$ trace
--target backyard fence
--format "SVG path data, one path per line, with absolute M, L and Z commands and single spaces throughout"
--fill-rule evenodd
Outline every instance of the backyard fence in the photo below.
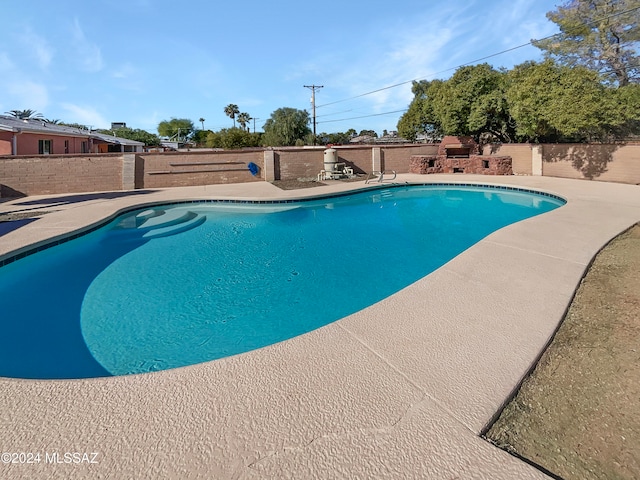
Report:
M 250 149 L 223 151 L 210 151 L 196 150 L 184 152 L 17 156 L 0 156 L 0 197 L 12 197 L 28 195 L 73 193 L 126 190 L 231 183 L 283 180 L 313 180 L 324 167 L 324 147 L 298 148 Z M 498 144 L 483 146 L 482 156 L 511 156 L 513 163 L 513 174 L 518 175 L 538 175 L 640 184 L 640 144 Z M 395 171 L 399 174 L 409 172 L 411 155 L 436 155 L 439 144 L 406 144 L 378 146 L 336 146 L 338 161 L 353 169 L 355 173 L 366 174 L 376 171 Z

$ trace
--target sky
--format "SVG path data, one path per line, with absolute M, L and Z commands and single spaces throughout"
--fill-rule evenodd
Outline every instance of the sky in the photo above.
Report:
M 544 16 L 560 3 L 554 0 L 454 0 L 431 2 L 413 0 L 379 1 L 326 0 L 322 2 L 243 0 L 224 2 L 209 0 L 172 1 L 164 0 L 0 0 L 3 24 L 0 30 L 0 115 L 11 110 L 33 109 L 47 118 L 98 128 L 108 128 L 116 121 L 157 134 L 157 123 L 174 118 L 189 118 L 195 126 L 216 131 L 234 124 L 223 112 L 225 105 L 234 104 L 254 118 L 249 127 L 258 132 L 274 111 L 285 106 L 308 111 L 311 116 L 311 90 L 304 85 L 323 86 L 315 91 L 317 133 L 374 130 L 379 134 L 397 129 L 397 121 L 412 100 L 411 80 L 449 78 L 460 65 L 486 62 L 496 67 L 510 68 L 527 60 L 541 60 L 541 50 L 529 45 L 482 60 L 487 57 L 558 32 L 557 27 Z

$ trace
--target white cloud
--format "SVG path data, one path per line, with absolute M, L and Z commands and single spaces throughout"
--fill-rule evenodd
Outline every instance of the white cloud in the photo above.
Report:
M 381 32 L 376 42 L 377 48 L 363 49 L 365 53 L 353 55 L 353 61 L 342 63 L 349 67 L 336 73 L 331 82 L 335 85 L 343 85 L 344 96 L 356 96 L 371 92 L 375 92 L 347 102 L 344 106 L 361 105 L 355 108 L 365 113 L 374 114 L 398 110 L 407 107 L 413 97 L 411 90 L 411 80 L 429 78 L 436 72 L 449 66 L 452 55 L 443 54 L 456 39 L 455 34 L 457 22 L 454 18 L 446 23 L 443 19 L 448 13 L 444 11 L 438 15 L 432 14 L 422 19 L 417 19 L 413 28 L 391 29 Z
M 77 123 L 89 126 L 95 128 L 107 128 L 111 125 L 103 116 L 92 107 L 81 106 L 69 103 L 62 103 L 61 106 L 68 113 L 67 117 L 71 123 Z
M 15 65 L 10 58 L 5 52 L 0 52 L 0 71 L 3 75 L 7 74 L 8 76 L 8 72 L 14 69 L 15 69 Z
M 5 86 L 8 98 L 13 104 L 12 109 L 33 109 L 43 114 L 49 104 L 49 96 L 47 86 L 28 80 L 21 80 L 15 78 Z
M 78 61 L 79 61 L 82 69 L 88 72 L 94 73 L 100 71 L 104 68 L 104 63 L 100 47 L 96 44 L 88 41 L 77 17 L 75 18 L 73 23 L 72 32 Z
M 134 75 L 136 71 L 135 67 L 130 63 L 127 62 L 119 66 L 119 68 L 113 71 L 114 72 L 110 75 L 114 78 L 121 79 L 127 79 Z
M 46 39 L 38 34 L 30 26 L 26 26 L 23 35 L 20 35 L 20 41 L 35 59 L 40 69 L 46 70 L 51 64 L 54 54 L 54 50 Z
M 144 76 L 132 63 L 127 62 L 123 64 L 111 74 L 111 77 L 115 79 L 115 85 L 124 90 L 141 93 L 146 90 L 143 82 Z
M 49 103 L 49 92 L 46 84 L 31 80 L 29 75 L 21 71 L 18 66 L 7 53 L 0 51 L 0 92 L 2 92 L 2 111 L 18 109 L 33 109 L 43 114 Z
M 151 133 L 157 133 L 157 127 L 160 122 L 167 118 L 162 118 L 160 113 L 158 111 L 154 111 L 149 114 L 145 115 L 139 115 L 130 120 L 134 123 L 130 125 L 128 120 L 128 126 L 131 126 L 133 128 L 140 128 L 147 131 Z

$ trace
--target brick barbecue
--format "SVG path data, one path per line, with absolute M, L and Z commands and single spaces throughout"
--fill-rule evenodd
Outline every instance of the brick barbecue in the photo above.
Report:
M 445 136 L 440 144 L 437 155 L 414 155 L 410 157 L 409 172 L 421 174 L 444 173 L 463 173 L 493 175 L 512 175 L 512 158 L 508 156 L 481 156 L 479 145 L 470 137 Z

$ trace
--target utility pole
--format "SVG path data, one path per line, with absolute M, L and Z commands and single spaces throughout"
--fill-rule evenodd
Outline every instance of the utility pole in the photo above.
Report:
M 255 124 L 256 120 L 261 120 L 258 118 L 251 118 L 251 119 L 253 122 L 253 133 L 255 133 Z
M 316 144 L 316 114 L 315 97 L 315 93 L 316 89 L 324 88 L 322 87 L 324 86 L 308 85 L 304 85 L 305 88 L 307 88 L 311 89 L 312 93 L 311 100 L 312 107 L 313 129 L 313 141 L 314 147 Z

